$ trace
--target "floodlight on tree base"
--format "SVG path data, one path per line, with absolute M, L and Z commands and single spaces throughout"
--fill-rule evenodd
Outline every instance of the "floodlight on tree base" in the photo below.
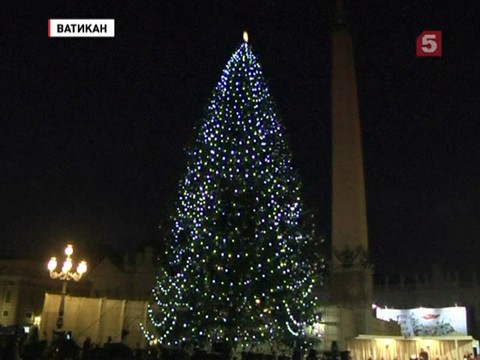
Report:
M 73 246 L 69 243 L 65 249 L 65 255 L 67 256 L 60 271 L 56 270 L 58 265 L 56 257 L 52 257 L 48 263 L 48 268 L 50 275 L 51 279 L 58 279 L 62 281 L 62 287 L 61 298 L 57 322 L 56 325 L 58 330 L 62 329 L 63 325 L 64 309 L 65 296 L 67 292 L 67 284 L 69 280 L 79 281 L 87 270 L 87 265 L 86 261 L 82 260 L 78 265 L 76 271 L 71 271 L 73 267 L 73 262 L 72 258 L 73 250 Z

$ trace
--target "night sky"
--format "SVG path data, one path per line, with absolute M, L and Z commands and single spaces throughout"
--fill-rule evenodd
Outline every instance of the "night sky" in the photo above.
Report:
M 87 258 L 94 243 L 132 251 L 143 244 L 162 241 L 160 225 L 165 224 L 175 205 L 177 185 L 185 170 L 185 151 L 193 138 L 193 126 L 201 117 L 227 60 L 241 43 L 243 30 L 248 30 L 251 44 L 261 63 L 277 105 L 296 165 L 303 180 L 305 205 L 316 214 L 319 231 L 330 239 L 331 182 L 330 115 L 330 31 L 332 8 L 329 1 L 263 1 L 155 1 L 57 1 L 33 2 L 6 0 L 0 7 L 0 233 L 2 257 L 46 257 L 71 240 Z M 347 8 L 356 50 L 358 83 L 363 132 L 369 232 L 372 259 L 378 273 L 426 271 L 434 263 L 469 274 L 477 266 L 480 247 L 480 40 L 480 8 L 475 5 L 440 4 L 436 1 L 369 1 L 349 1 Z M 50 18 L 115 18 L 116 39 L 48 39 L 46 21 Z M 443 56 L 439 58 L 415 58 L 415 38 L 425 29 L 443 31 Z

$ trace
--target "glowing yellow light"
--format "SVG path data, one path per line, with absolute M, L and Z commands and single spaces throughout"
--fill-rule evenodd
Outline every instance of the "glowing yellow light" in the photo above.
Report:
M 65 261 L 63 265 L 62 270 L 63 273 L 67 273 L 71 270 L 72 266 L 73 265 L 71 260 L 69 259 L 65 260 Z
M 71 256 L 73 253 L 73 246 L 70 244 L 69 243 L 65 249 L 65 253 L 67 256 Z
M 82 275 L 83 274 L 87 271 L 87 265 L 86 261 L 81 261 L 77 268 L 77 270 L 78 274 Z
M 248 39 L 249 40 L 247 31 L 244 31 L 243 34 L 243 39 L 245 43 L 248 43 Z
M 57 262 L 56 257 L 52 257 L 48 263 L 48 270 L 51 271 L 55 270 L 55 269 L 57 266 Z

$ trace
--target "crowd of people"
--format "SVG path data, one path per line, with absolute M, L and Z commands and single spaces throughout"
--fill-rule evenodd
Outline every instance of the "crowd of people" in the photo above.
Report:
M 156 360 L 161 358 L 158 350 L 154 348 L 140 349 L 141 348 L 132 349 L 121 343 L 116 343 L 109 341 L 102 345 L 94 344 L 88 337 L 81 347 L 72 339 L 67 336 L 56 336 L 50 343 L 45 340 L 40 340 L 33 336 L 26 336 L 23 334 L 16 333 L 14 334 L 4 334 L 0 335 L 0 360 Z
M 150 347 L 146 349 L 136 348 L 132 349 L 121 343 L 112 342 L 110 338 L 101 346 L 94 343 L 87 337 L 83 344 L 79 345 L 67 334 L 62 333 L 60 337 L 56 335 L 50 343 L 45 340 L 38 340 L 38 336 L 27 336 L 22 333 L 0 335 L 0 360 L 160 360 L 225 360 L 229 359 L 242 360 L 321 360 L 313 349 L 307 352 L 294 351 L 291 356 L 273 353 L 269 354 L 244 351 L 236 355 L 202 351 L 187 352 L 180 349 L 171 349 Z
M 225 360 L 229 359 L 242 360 L 343 360 L 351 358 L 346 354 L 333 350 L 324 354 L 319 354 L 313 349 L 306 351 L 296 350 L 290 355 L 277 354 L 273 351 L 269 354 L 252 351 L 243 351 L 234 355 L 216 352 L 206 352 L 205 350 L 189 351 L 182 349 L 172 349 L 151 347 L 143 350 L 139 347 L 132 349 L 121 343 L 114 343 L 110 337 L 104 345 L 94 344 L 88 336 L 80 347 L 67 333 L 57 336 L 50 342 L 38 340 L 38 336 L 33 335 L 27 336 L 21 333 L 12 334 L 0 334 L 0 360 L 160 360 Z M 416 356 L 411 356 L 410 360 L 430 360 L 429 354 L 423 347 Z M 465 354 L 462 360 L 479 360 L 472 354 Z

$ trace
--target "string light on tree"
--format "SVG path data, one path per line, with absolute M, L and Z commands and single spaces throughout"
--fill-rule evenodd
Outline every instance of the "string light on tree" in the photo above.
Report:
M 146 338 L 168 346 L 179 345 L 186 341 L 204 343 L 222 340 L 241 345 L 265 342 L 292 342 L 292 336 L 304 337 L 306 324 L 314 318 L 315 299 L 312 292 L 318 273 L 318 264 L 314 264 L 308 247 L 314 235 L 300 199 L 300 186 L 275 108 L 260 65 L 248 42 L 248 34 L 244 31 L 243 42 L 228 61 L 214 90 L 204 118 L 198 125 L 194 142 L 189 152 L 186 173 L 179 185 L 178 201 L 166 253 L 167 262 L 159 274 L 148 313 L 149 324 L 142 325 Z

